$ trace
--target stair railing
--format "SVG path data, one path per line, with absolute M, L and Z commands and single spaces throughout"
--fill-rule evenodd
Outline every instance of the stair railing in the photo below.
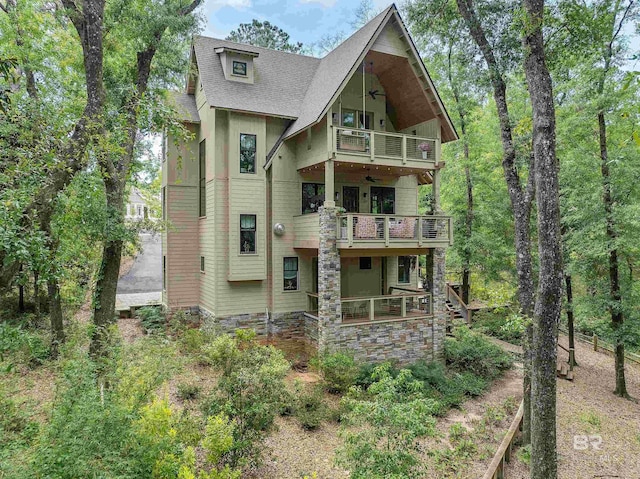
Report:
M 446 284 L 446 299 L 450 302 L 455 306 L 457 306 L 459 310 L 466 322 L 470 325 L 471 321 L 471 316 L 466 303 L 462 299 L 448 281 Z M 453 322 L 453 316 L 454 312 L 450 312 L 450 318 Z

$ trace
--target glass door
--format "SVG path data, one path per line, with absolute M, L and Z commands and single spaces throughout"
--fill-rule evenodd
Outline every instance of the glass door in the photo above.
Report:
M 343 186 L 343 206 L 348 213 L 359 213 L 359 187 L 347 186 Z
M 395 214 L 395 189 L 390 187 L 377 187 L 373 186 L 370 188 L 371 202 L 371 213 L 376 214 Z

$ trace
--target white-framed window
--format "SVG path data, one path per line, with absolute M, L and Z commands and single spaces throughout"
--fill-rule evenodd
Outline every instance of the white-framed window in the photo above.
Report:
M 240 173 L 256 173 L 256 160 L 257 142 L 257 138 L 255 134 L 240 133 Z
M 238 61 L 234 60 L 232 66 L 232 73 L 235 75 L 243 76 L 247 77 L 247 64 L 246 62 Z
M 299 291 L 299 262 L 297 257 L 283 257 L 283 283 L 284 291 Z
M 240 214 L 240 254 L 256 254 L 256 215 L 252 214 Z

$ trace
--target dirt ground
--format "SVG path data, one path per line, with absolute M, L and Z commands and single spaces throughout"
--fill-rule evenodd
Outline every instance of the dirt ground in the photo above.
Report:
M 614 364 L 613 356 L 605 352 L 594 352 L 592 346 L 577 341 L 576 346 L 576 359 L 579 364 L 575 369 L 575 378 L 572 382 L 558 379 L 557 387 L 557 409 L 558 431 L 557 436 L 559 479 L 606 478 L 640 479 L 640 405 L 636 402 L 616 397 L 612 393 L 615 387 Z M 634 397 L 640 399 L 640 366 L 627 361 L 625 373 L 628 391 Z M 528 468 L 517 460 L 508 466 L 505 477 L 509 479 L 528 479 Z M 559 342 L 568 347 L 567 337 L 563 336 Z M 560 350 L 563 359 L 567 353 Z

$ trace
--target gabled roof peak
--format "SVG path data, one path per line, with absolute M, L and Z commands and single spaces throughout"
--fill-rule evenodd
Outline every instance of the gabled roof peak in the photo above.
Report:
M 403 23 L 396 7 L 393 3 L 321 59 L 299 54 L 201 36 L 194 37 L 193 51 L 207 101 L 212 107 L 285 118 L 293 120 L 284 137 L 290 137 L 320 121 L 359 66 L 386 25 L 393 22 L 406 42 L 410 65 L 409 74 L 413 71 L 424 89 L 423 93 L 427 98 L 427 107 L 433 110 L 442 121 L 443 141 L 457 139 L 457 134 L 423 64 L 418 52 Z M 257 81 L 252 84 L 226 81 L 219 57 L 216 52 L 224 50 L 252 54 Z

